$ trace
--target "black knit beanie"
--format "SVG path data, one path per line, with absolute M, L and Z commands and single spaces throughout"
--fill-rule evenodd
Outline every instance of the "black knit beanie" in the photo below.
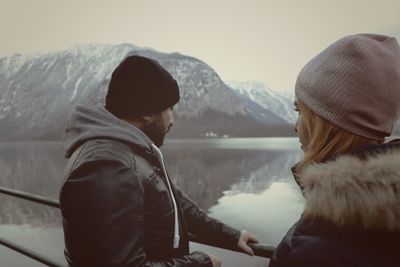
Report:
M 175 79 L 155 60 L 137 55 L 126 57 L 118 67 L 113 71 L 106 98 L 106 108 L 117 117 L 122 118 L 129 118 L 142 115 L 149 115 L 158 113 L 176 104 L 179 100 L 179 88 Z

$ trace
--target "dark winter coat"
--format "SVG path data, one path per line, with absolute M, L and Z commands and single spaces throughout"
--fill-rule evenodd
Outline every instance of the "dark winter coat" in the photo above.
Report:
M 209 217 L 171 183 L 169 187 L 162 160 L 155 150 L 149 138 L 137 128 L 116 118 L 103 107 L 93 108 L 80 107 L 73 113 L 70 125 L 67 129 L 65 140 L 67 155 L 70 159 L 66 168 L 65 179 L 60 195 L 60 199 L 66 247 L 65 253 L 69 266 L 89 267 L 138 266 L 212 266 L 210 258 L 204 253 L 196 252 L 189 254 L 188 233 L 231 246 L 235 247 L 239 238 L 240 232 L 216 220 Z M 179 245 L 174 249 L 174 231 L 176 221 L 179 227 Z M 176 202 L 177 209 L 174 208 L 171 191 Z M 177 222 L 174 218 L 177 211 Z
M 400 237 L 400 146 L 398 142 L 388 144 L 371 146 L 350 154 L 340 156 L 324 163 L 311 165 L 299 174 L 298 180 L 304 191 L 306 201 L 304 213 L 300 219 L 288 232 L 279 245 L 269 264 L 270 267 L 351 267 L 400 267 L 400 255 L 398 248 Z

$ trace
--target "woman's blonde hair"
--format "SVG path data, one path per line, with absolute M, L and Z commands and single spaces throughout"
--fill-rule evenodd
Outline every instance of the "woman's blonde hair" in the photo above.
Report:
M 303 103 L 301 101 L 297 101 L 297 107 L 302 114 L 303 122 L 308 133 L 309 141 L 305 154 L 304 159 L 299 162 L 296 166 L 296 173 L 309 164 L 314 163 L 322 162 L 328 159 L 363 145 L 376 143 L 378 141 L 357 135 L 338 127 L 316 114 Z

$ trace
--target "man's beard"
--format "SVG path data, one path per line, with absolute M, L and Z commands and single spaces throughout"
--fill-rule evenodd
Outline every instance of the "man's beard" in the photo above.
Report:
M 161 147 L 163 144 L 166 133 L 165 130 L 156 123 L 151 123 L 143 128 L 143 132 L 152 140 L 157 147 Z

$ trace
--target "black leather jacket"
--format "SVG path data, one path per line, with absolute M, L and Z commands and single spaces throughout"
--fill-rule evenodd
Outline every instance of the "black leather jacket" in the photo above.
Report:
M 129 142 L 125 140 L 106 138 L 89 139 L 79 143 L 79 148 L 75 141 L 69 152 L 74 151 L 66 168 L 65 178 L 60 195 L 60 199 L 66 247 L 65 253 L 69 266 L 105 266 L 109 267 L 116 266 L 212 266 L 211 259 L 203 252 L 194 252 L 189 254 L 188 232 L 213 241 L 235 247 L 239 238 L 240 232 L 210 217 L 196 206 L 189 198 L 172 185 L 172 189 L 177 205 L 180 238 L 179 247 L 173 248 L 175 214 L 170 192 L 160 161 L 152 149 L 137 142 Z M 144 137 L 139 135 L 139 140 Z

